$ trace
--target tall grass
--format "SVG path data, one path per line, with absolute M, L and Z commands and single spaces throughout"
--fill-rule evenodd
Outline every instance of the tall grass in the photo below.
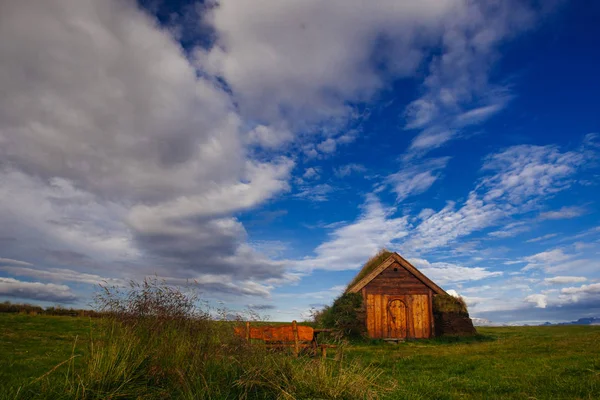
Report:
M 89 347 L 82 357 L 78 357 L 75 351 L 65 364 L 12 392 L 10 398 L 93 399 L 299 399 L 311 398 L 334 399 L 378 399 L 380 371 L 371 367 L 364 367 L 357 362 L 345 363 L 340 358 L 323 360 L 304 357 L 296 358 L 285 352 L 271 352 L 261 346 L 251 345 L 233 334 L 234 323 L 197 307 L 198 299 L 193 293 L 168 286 L 157 280 L 148 280 L 139 284 L 133 284 L 126 290 L 118 288 L 104 288 L 97 300 L 99 310 L 108 316 L 101 319 L 90 333 Z

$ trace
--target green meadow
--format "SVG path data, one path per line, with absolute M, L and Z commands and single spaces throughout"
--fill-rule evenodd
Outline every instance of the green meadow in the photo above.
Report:
M 224 352 L 222 357 L 215 356 L 225 344 L 195 343 L 193 334 L 180 341 L 181 331 L 162 332 L 165 337 L 156 342 L 133 339 L 132 331 L 107 331 L 99 319 L 68 317 L 0 314 L 0 399 L 66 398 L 70 399 L 107 398 L 264 399 L 353 398 L 410 399 L 600 399 L 600 327 L 590 326 L 514 327 L 479 328 L 479 335 L 471 338 L 443 338 L 394 344 L 376 341 L 348 343 L 340 350 L 329 352 L 326 360 L 302 356 L 297 359 L 286 353 L 267 353 L 255 346 L 251 349 L 238 348 L 233 352 Z M 218 337 L 225 336 L 232 326 L 220 324 Z M 155 351 L 167 343 L 170 347 L 165 352 Z

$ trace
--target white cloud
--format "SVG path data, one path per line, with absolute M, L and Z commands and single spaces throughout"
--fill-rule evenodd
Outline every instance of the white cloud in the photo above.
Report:
M 529 256 L 523 258 L 524 262 L 525 261 L 529 263 L 521 270 L 525 271 L 537 268 L 546 268 L 563 262 L 572 258 L 572 256 L 564 253 L 562 249 L 555 249 L 551 250 L 542 252 Z
M 366 169 L 363 165 L 352 163 L 350 164 L 343 165 L 334 169 L 334 172 L 337 177 L 342 178 L 343 178 L 350 175 L 354 173 L 361 173 L 366 171 Z
M 102 284 L 117 285 L 124 285 L 125 281 L 121 279 L 107 278 L 94 274 L 83 273 L 79 271 L 75 271 L 70 269 L 58 268 L 51 268 L 47 270 L 22 267 L 0 267 L 0 270 L 2 270 L 16 276 L 26 276 L 53 282 L 71 282 L 84 283 L 94 285 Z
M 558 299 L 559 304 L 567 304 L 578 303 L 591 302 L 597 305 L 600 300 L 600 283 L 592 283 L 594 284 L 583 285 L 579 287 L 573 287 L 563 288 L 560 293 L 561 293 Z
M 323 202 L 328 200 L 328 196 L 335 191 L 334 187 L 328 184 L 324 183 L 325 184 L 309 185 L 301 187 L 299 192 L 293 195 L 296 197 L 306 199 L 312 201 L 319 202 Z
M 485 268 L 479 267 L 467 267 L 445 262 L 435 262 L 431 263 L 424 259 L 412 258 L 408 260 L 428 277 L 438 284 L 443 285 L 451 283 L 474 281 L 501 276 L 503 275 L 503 271 L 490 271 Z
M 38 282 L 29 282 L 21 281 L 11 278 L 0 278 L 0 296 L 10 297 L 27 300 L 35 300 L 53 302 L 74 302 L 77 298 L 76 296 L 67 285 L 50 284 L 46 284 Z
M 316 256 L 293 262 L 293 267 L 301 271 L 308 271 L 316 269 L 335 270 L 343 270 L 356 269 L 380 249 L 384 247 L 391 247 L 393 243 L 407 235 L 407 217 L 392 218 L 395 208 L 384 208 L 377 198 L 371 195 L 364 206 L 362 213 L 355 222 L 343 226 L 336 229 L 329 235 L 329 239 L 315 249 Z
M 525 302 L 536 304 L 537 309 L 538 308 L 544 308 L 548 305 L 547 296 L 542 294 L 535 294 L 527 296 L 524 300 L 525 300 Z
M 507 217 L 522 214 L 540 206 L 543 200 L 556 193 L 567 188 L 572 184 L 575 173 L 582 168 L 591 155 L 585 147 L 577 151 L 561 152 L 556 146 L 539 146 L 519 145 L 491 155 L 485 158 L 482 172 L 490 174 L 481 179 L 461 207 L 457 208 L 455 202 L 448 202 L 444 208 L 430 215 L 417 226 L 404 248 L 424 250 L 445 246 L 456 239 L 498 224 Z M 523 231 L 527 228 L 517 221 L 516 225 L 497 231 L 492 236 L 506 237 Z
M 215 29 L 216 44 L 208 50 L 196 50 L 197 63 L 208 72 L 223 77 L 231 88 L 244 114 L 265 121 L 291 120 L 297 125 L 305 125 L 322 120 L 345 120 L 351 112 L 346 103 L 367 99 L 383 86 L 386 80 L 413 74 L 423 57 L 422 46 L 433 42 L 441 33 L 443 19 L 452 17 L 463 4 L 456 0 L 393 3 L 389 1 L 361 4 L 338 0 L 324 3 L 320 1 L 284 2 L 268 0 L 259 5 L 241 0 L 223 2 L 205 17 L 205 22 Z M 386 38 L 378 44 L 377 37 Z
M 441 175 L 440 171 L 446 167 L 449 157 L 443 157 L 441 158 L 431 159 L 424 162 L 413 165 L 404 165 L 399 172 L 388 176 L 387 180 L 392 186 L 393 191 L 396 193 L 398 203 L 410 196 L 421 194 L 428 190 Z
M 594 283 L 596 284 L 583 285 L 580 287 L 573 287 L 565 288 L 561 290 L 561 293 L 566 294 L 591 294 L 600 293 L 600 283 Z
M 520 2 L 505 1 L 507 2 L 465 2 L 445 24 L 444 32 L 441 37 L 442 50 L 440 55 L 433 56 L 429 66 L 429 73 L 423 84 L 423 95 L 408 105 L 405 111 L 406 129 L 422 129 L 414 139 L 407 154 L 408 158 L 420 155 L 447 142 L 461 134 L 464 127 L 480 123 L 503 109 L 511 98 L 507 87 L 491 82 L 489 76 L 492 65 L 499 57 L 497 49 L 503 42 L 534 25 L 539 12 Z
M 8 3 L 0 15 L 0 35 L 8 39 L 0 47 L 0 84 L 4 95 L 0 100 L 0 157 L 4 162 L 0 170 L 0 233 L 19 241 L 41 275 L 59 271 L 104 268 L 108 277 L 142 276 L 156 272 L 172 278 L 199 278 L 221 273 L 231 287 L 249 285 L 260 279 L 283 279 L 284 267 L 253 250 L 246 242 L 247 232 L 233 214 L 251 208 L 289 189 L 288 181 L 294 164 L 289 158 L 260 154 L 260 160 L 253 159 L 256 145 L 275 151 L 293 140 L 286 124 L 249 123 L 239 115 L 236 104 L 215 78 L 198 72 L 170 31 L 159 28 L 158 22 L 140 10 L 135 2 L 82 0 L 74 3 L 67 0 L 39 1 Z M 0 243 L 0 253 L 16 258 L 15 247 Z M 265 288 L 253 291 L 264 295 Z
M 0 258 L 0 264 L 18 265 L 25 266 L 32 266 L 33 264 L 23 261 L 6 258 Z
M 518 222 L 510 223 L 498 230 L 489 233 L 488 235 L 494 237 L 498 238 L 502 238 L 513 237 L 530 230 L 532 227 L 525 222 L 520 221 Z
M 543 241 L 557 236 L 559 234 L 554 233 L 550 233 L 542 236 L 530 239 L 525 242 L 529 243 L 533 243 Z
M 302 177 L 306 179 L 318 179 L 320 175 L 320 168 L 316 167 L 308 167 L 310 168 L 306 168 L 304 173 L 303 173 Z
M 573 182 L 573 176 L 577 169 L 582 167 L 586 159 L 586 154 L 582 151 L 572 151 L 562 152 L 555 146 L 542 146 L 520 145 L 509 148 L 502 152 L 490 156 L 486 158 L 483 170 L 497 172 L 492 176 L 484 179 L 481 185 L 490 188 L 484 199 L 489 202 L 501 198 L 515 205 L 520 205 L 535 197 L 546 197 L 569 187 Z
M 542 220 L 547 220 L 568 219 L 578 217 L 583 215 L 587 213 L 587 211 L 584 207 L 572 206 L 568 207 L 566 206 L 554 211 L 542 212 L 539 217 Z
M 248 132 L 248 137 L 247 139 L 249 144 L 255 144 L 270 149 L 278 149 L 286 145 L 294 139 L 294 135 L 287 129 L 275 129 L 269 126 L 260 125 Z
M 562 285 L 560 284 L 578 283 L 587 281 L 587 277 L 565 276 L 554 276 L 556 277 L 546 278 L 544 280 L 545 282 L 551 284 L 555 284 Z

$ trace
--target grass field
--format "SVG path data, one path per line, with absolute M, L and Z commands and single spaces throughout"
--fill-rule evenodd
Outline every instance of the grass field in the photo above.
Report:
M 341 365 L 371 365 L 382 372 L 377 379 L 377 390 L 383 399 L 600 399 L 600 327 L 576 326 L 557 326 L 553 327 L 521 327 L 479 328 L 480 336 L 469 339 L 440 339 L 393 344 L 373 342 L 352 344 L 344 350 Z M 70 363 L 65 363 L 49 374 L 45 375 L 62 362 L 75 355 L 75 363 L 84 363 L 90 347 L 90 336 L 97 321 L 82 318 L 16 315 L 0 314 L 0 398 L 35 398 L 44 387 L 36 385 L 36 393 L 17 389 L 43 376 L 42 380 L 50 382 L 54 379 L 64 379 L 68 369 L 75 367 Z

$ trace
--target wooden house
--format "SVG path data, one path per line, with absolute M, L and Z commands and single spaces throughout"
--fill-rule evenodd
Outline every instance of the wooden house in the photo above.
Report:
M 365 320 L 368 336 L 372 338 L 393 339 L 416 338 L 428 338 L 435 335 L 433 305 L 433 295 L 448 295 L 445 291 L 433 282 L 397 253 L 382 252 L 368 262 L 350 284 L 345 293 L 361 293 L 365 310 Z

